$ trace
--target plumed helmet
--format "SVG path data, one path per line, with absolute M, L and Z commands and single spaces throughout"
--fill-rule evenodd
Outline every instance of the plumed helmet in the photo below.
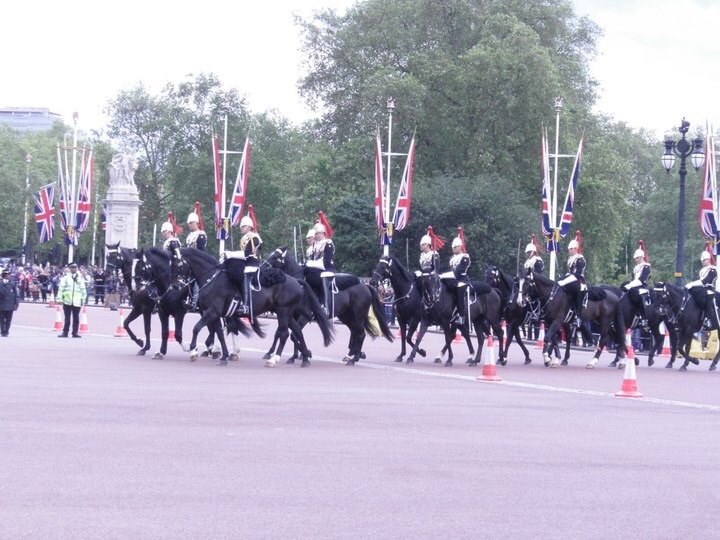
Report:
M 431 238 L 429 235 L 425 235 L 421 238 L 420 242 L 420 246 L 425 245 L 425 244 L 431 246 L 432 243 Z
M 708 251 L 704 251 L 701 253 L 700 260 L 701 262 L 705 260 L 710 260 L 710 255 Z
M 568 250 L 571 249 L 578 249 L 579 247 L 578 241 L 574 239 L 570 241 L 568 245 Z
M 453 248 L 458 247 L 462 247 L 463 244 L 461 239 L 458 237 L 457 237 L 453 239 L 451 246 Z
M 247 226 L 254 228 L 254 225 L 252 220 L 250 217 L 246 215 L 241 218 L 240 223 L 240 227 Z
M 193 212 L 192 212 L 188 214 L 187 221 L 188 224 L 195 222 L 195 223 L 199 223 L 199 217 L 197 213 Z
M 314 229 L 315 233 L 319 233 L 326 234 L 327 232 L 326 228 L 323 224 L 319 223 L 316 223 L 314 227 Z
M 309 238 L 314 238 L 314 234 L 315 234 L 314 228 L 310 228 L 307 233 L 306 235 L 306 239 Z
M 537 253 L 537 249 L 535 245 L 532 243 L 528 243 L 525 249 L 525 253 Z
M 640 257 L 644 258 L 645 254 L 642 249 L 637 249 L 634 253 L 633 258 L 637 258 Z
M 168 232 L 173 233 L 174 229 L 172 225 L 169 221 L 167 221 L 162 224 L 161 228 L 161 232 Z

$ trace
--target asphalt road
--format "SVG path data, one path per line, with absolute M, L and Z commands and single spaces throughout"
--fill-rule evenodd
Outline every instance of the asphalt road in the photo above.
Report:
M 339 361 L 346 351 L 347 331 L 338 326 L 336 343 L 324 350 L 315 327 L 307 332 L 315 358 L 308 369 L 282 363 L 270 370 L 260 358 L 271 338 L 243 340 L 240 360 L 221 368 L 208 358 L 192 363 L 176 343 L 163 361 L 135 355 L 137 348 L 128 338 L 113 338 L 120 314 L 91 307 L 88 311 L 89 334 L 80 339 L 58 339 L 52 329 L 56 311 L 39 305 L 23 304 L 15 317 L 10 338 L 0 338 L 0 538 L 703 538 L 718 537 L 714 513 L 720 493 L 717 455 L 720 402 L 718 374 L 707 372 L 707 361 L 685 373 L 664 369 L 665 358 L 652 368 L 638 367 L 638 386 L 645 400 L 614 398 L 622 383 L 623 371 L 604 367 L 612 358 L 605 354 L 597 370 L 585 370 L 589 353 L 575 350 L 569 367 L 545 369 L 538 350 L 531 346 L 534 362 L 526 367 L 514 345 L 508 367 L 498 367 L 501 383 L 476 381 L 481 369 L 464 365 L 464 351 L 451 369 L 419 357 L 414 367 L 393 363 L 399 344 L 367 340 L 367 360 L 349 368 Z M 440 350 L 439 335 L 427 336 L 428 351 Z

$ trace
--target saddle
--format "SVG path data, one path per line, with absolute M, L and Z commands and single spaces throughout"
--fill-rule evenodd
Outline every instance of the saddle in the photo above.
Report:
M 607 292 L 600 287 L 589 287 L 587 291 L 587 299 L 591 301 L 604 301 L 607 297 Z
M 275 268 L 271 268 L 261 267 L 260 272 L 259 279 L 261 287 L 268 287 L 283 283 L 285 283 L 286 279 L 286 275 L 281 269 Z
M 342 291 L 353 286 L 361 283 L 359 278 L 354 275 L 345 273 L 335 273 L 335 285 L 338 291 Z

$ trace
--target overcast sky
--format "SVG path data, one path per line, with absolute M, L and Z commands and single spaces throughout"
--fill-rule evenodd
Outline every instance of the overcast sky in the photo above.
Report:
M 296 92 L 296 81 L 300 76 L 299 34 L 293 23 L 293 12 L 308 17 L 316 8 L 331 7 L 344 10 L 355 2 L 348 0 L 271 0 L 263 2 L 229 2 L 213 0 L 190 4 L 131 0 L 110 4 L 95 1 L 63 2 L 41 0 L 37 2 L 10 2 L 4 5 L 0 48 L 3 52 L 3 82 L 0 86 L 0 106 L 48 107 L 71 123 L 72 111 L 78 111 L 80 128 L 93 129 L 103 128 L 102 110 L 110 98 L 142 81 L 154 93 L 168 82 L 179 83 L 188 73 L 215 72 L 225 86 L 237 88 L 255 112 L 273 108 L 297 123 L 314 114 L 303 106 Z M 704 124 L 706 119 L 720 126 L 720 77 L 716 63 L 720 55 L 720 40 L 714 39 L 720 27 L 720 2 L 708 0 L 575 0 L 577 14 L 588 15 L 605 31 L 598 44 L 599 57 L 592 63 L 592 75 L 601 83 L 598 110 L 632 126 L 653 129 L 659 138 L 685 115 L 694 126 Z M 552 117 L 552 104 L 548 104 L 548 117 Z

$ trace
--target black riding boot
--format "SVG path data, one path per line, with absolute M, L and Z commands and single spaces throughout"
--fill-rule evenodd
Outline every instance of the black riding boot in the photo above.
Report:
M 251 293 L 251 286 L 252 274 L 246 273 L 244 275 L 242 304 L 237 307 L 236 313 L 239 315 L 248 315 L 252 312 L 250 311 Z
M 457 309 L 458 313 L 457 322 L 460 326 L 466 326 L 467 311 L 466 294 L 466 287 L 457 287 L 456 292 Z
M 584 291 L 580 291 L 575 294 L 575 302 L 576 324 L 579 327 L 581 324 L 581 314 L 583 307 Z
M 332 319 L 334 316 L 333 296 L 332 287 L 332 282 L 333 278 L 326 277 L 322 278 L 323 288 L 323 302 L 328 318 Z

